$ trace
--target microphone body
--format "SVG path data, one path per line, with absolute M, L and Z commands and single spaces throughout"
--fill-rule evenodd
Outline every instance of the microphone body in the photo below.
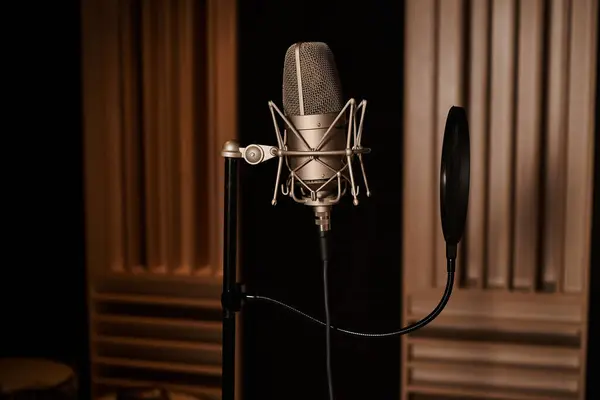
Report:
M 297 174 L 311 189 L 316 190 L 325 185 L 318 193 L 317 202 L 326 197 L 335 196 L 335 181 L 327 182 L 335 175 L 337 171 L 343 168 L 345 161 L 345 157 L 339 155 L 321 156 L 318 160 L 308 155 L 290 158 L 289 162 L 292 169 L 297 169 Z M 290 151 L 304 152 L 316 149 L 339 113 L 331 113 L 329 114 L 321 114 L 289 116 L 290 120 L 310 148 L 307 150 L 302 140 L 293 135 L 288 134 L 287 146 Z M 323 152 L 345 149 L 345 122 L 338 122 L 331 130 L 321 148 Z
M 320 42 L 299 42 L 289 47 L 285 55 L 282 93 L 284 113 L 299 134 L 295 135 L 289 131 L 289 127 L 285 127 L 287 150 L 291 152 L 307 152 L 306 156 L 290 157 L 288 163 L 291 170 L 295 172 L 297 179 L 295 184 L 299 190 L 304 204 L 314 207 L 316 222 L 322 230 L 327 231 L 330 227 L 330 212 L 332 200 L 336 198 L 338 193 L 336 177 L 339 171 L 343 171 L 348 158 L 343 154 L 335 154 L 327 155 L 327 153 L 346 149 L 347 145 L 346 140 L 347 122 L 344 114 L 338 118 L 344 107 L 341 84 L 333 55 L 327 44 Z M 317 157 L 307 153 L 318 149 L 323 153 Z

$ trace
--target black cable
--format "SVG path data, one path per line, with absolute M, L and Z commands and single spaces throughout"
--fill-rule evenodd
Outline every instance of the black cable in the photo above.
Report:
M 328 384 L 329 392 L 329 396 L 330 400 L 334 400 L 333 389 L 332 377 L 331 358 L 331 330 L 329 302 L 328 285 L 328 261 L 323 259 L 323 274 L 324 296 L 326 327 L 326 363 Z
M 324 297 L 326 336 L 326 363 L 329 397 L 330 400 L 334 400 L 332 377 L 331 358 L 331 330 L 329 301 L 328 282 L 329 249 L 329 240 L 328 231 L 320 231 L 320 242 L 321 256 L 323 267 L 323 275 Z
M 449 300 L 452 292 L 454 281 L 455 263 L 455 259 L 449 258 L 447 261 L 447 267 L 448 271 L 446 287 L 441 300 L 431 313 L 422 319 L 408 326 L 396 331 L 384 333 L 364 333 L 338 328 L 330 325 L 329 321 L 325 322 L 319 320 L 297 309 L 282 302 L 265 296 L 255 295 L 245 295 L 245 298 L 252 300 L 259 300 L 268 302 L 279 305 L 287 309 L 305 317 L 310 320 L 330 328 L 327 331 L 333 330 L 342 333 L 354 336 L 369 337 L 379 337 L 400 336 L 421 328 L 433 321 L 441 312 L 445 307 Z

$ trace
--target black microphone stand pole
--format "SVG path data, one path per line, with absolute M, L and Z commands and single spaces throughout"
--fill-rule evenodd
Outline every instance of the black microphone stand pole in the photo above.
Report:
M 235 360 L 236 338 L 236 314 L 241 308 L 242 297 L 241 288 L 237 281 L 236 273 L 237 265 L 237 234 L 238 190 L 238 176 L 240 160 L 242 156 L 237 141 L 227 141 L 223 148 L 222 155 L 225 159 L 224 213 L 223 272 L 222 295 L 221 299 L 223 316 L 222 337 L 222 400 L 234 400 L 235 390 Z

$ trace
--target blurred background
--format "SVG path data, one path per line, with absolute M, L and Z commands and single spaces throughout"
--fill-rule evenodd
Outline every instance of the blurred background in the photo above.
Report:
M 77 376 L 80 398 L 92 398 L 126 387 L 159 386 L 209 399 L 220 397 L 220 309 L 223 161 L 219 153 L 224 141 L 236 138 L 244 145 L 276 143 L 267 101 L 281 104 L 283 58 L 288 46 L 299 41 L 326 41 L 335 56 L 346 98 L 368 99 L 364 145 L 374 149 L 365 161 L 372 195 L 355 208 L 349 199 L 333 210 L 334 259 L 329 276 L 333 324 L 360 331 L 391 331 L 423 317 L 436 304 L 443 290 L 445 263 L 438 208 L 438 172 L 444 121 L 451 104 L 467 108 L 471 132 L 471 194 L 466 236 L 459 250 L 459 280 L 447 310 L 430 326 L 407 337 L 372 340 L 333 335 L 333 384 L 338 399 L 594 399 L 600 392 L 592 380 L 598 336 L 599 250 L 597 99 L 598 2 L 594 0 L 433 0 L 375 1 L 352 4 L 344 1 L 124 0 L 85 0 L 43 3 L 9 11 L 17 33 L 10 35 L 7 126 L 8 194 L 5 267 L 2 276 L 2 312 L 0 356 L 47 358 L 64 364 Z M 271 206 L 276 164 L 267 163 L 252 167 L 244 165 L 241 172 L 240 273 L 251 291 L 279 299 L 323 319 L 322 277 L 311 210 L 281 197 L 276 207 Z M 249 304 L 241 317 L 238 393 L 245 399 L 285 399 L 327 398 L 323 329 L 283 310 L 267 304 Z

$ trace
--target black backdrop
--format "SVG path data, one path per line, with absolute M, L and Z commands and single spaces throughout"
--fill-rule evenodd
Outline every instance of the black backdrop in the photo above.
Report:
M 288 46 L 298 41 L 322 41 L 328 44 L 335 56 L 346 100 L 352 98 L 368 100 L 363 144 L 374 149 L 365 161 L 372 197 L 367 199 L 361 177 L 357 174 L 361 189 L 359 207 L 352 206 L 350 196 L 332 211 L 332 229 L 335 258 L 330 268 L 330 303 L 333 324 L 364 331 L 392 330 L 400 326 L 401 209 L 403 32 L 403 2 L 373 1 L 354 4 L 344 1 L 301 1 L 260 0 L 239 2 L 239 80 L 239 130 L 241 143 L 275 144 L 276 140 L 267 102 L 272 99 L 281 109 L 283 59 Z M 276 207 L 270 205 L 276 170 L 276 159 L 262 165 L 242 168 L 242 199 L 241 258 L 244 277 L 250 290 L 282 300 L 320 318 L 324 318 L 322 272 L 319 259 L 317 231 L 311 210 L 280 194 Z M 245 392 L 250 399 L 325 399 L 327 394 L 323 328 L 288 312 L 267 304 L 249 304 L 245 310 L 244 348 Z M 353 338 L 334 334 L 332 362 L 335 392 L 340 399 L 389 399 L 399 397 L 399 338 L 377 339 Z
M 3 188 L 2 227 L 3 235 L 0 282 L 0 356 L 28 356 L 53 358 L 70 365 L 78 372 L 83 393 L 87 393 L 89 364 L 86 306 L 83 185 L 80 2 L 75 0 L 56 2 L 6 2 L 3 15 L 11 22 L 5 37 L 6 52 L 3 58 L 4 75 L 2 95 L 3 105 Z

